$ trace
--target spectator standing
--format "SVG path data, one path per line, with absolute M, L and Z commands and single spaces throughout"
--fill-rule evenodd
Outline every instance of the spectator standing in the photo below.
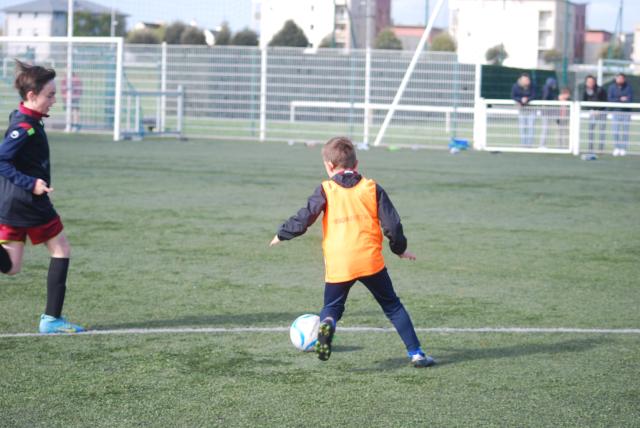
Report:
M 594 148 L 594 140 L 595 128 L 597 127 L 599 131 L 599 150 L 600 152 L 604 151 L 605 142 L 606 120 L 607 113 L 604 108 L 596 107 L 590 107 L 589 109 L 588 135 L 589 147 L 589 152 L 593 152 Z M 594 76 L 588 75 L 585 79 L 584 89 L 582 97 L 582 101 L 595 102 L 607 102 L 607 94 L 603 88 L 597 85 L 597 82 Z
M 613 152 L 613 156 L 625 156 L 628 149 L 629 141 L 630 113 L 630 109 L 617 107 L 612 109 L 612 130 L 615 146 Z M 626 80 L 625 73 L 616 74 L 615 83 L 609 86 L 608 91 L 608 101 L 619 103 L 631 103 L 633 99 L 632 89 Z
M 517 104 L 519 108 L 518 117 L 521 144 L 525 146 L 532 146 L 533 144 L 534 133 L 535 111 L 528 103 L 535 98 L 535 91 L 531 83 L 531 79 L 527 73 L 521 74 L 516 83 L 512 86 L 511 97 Z
M 540 139 L 540 147 L 545 147 L 549 119 L 555 116 L 559 113 L 557 108 L 553 106 L 542 106 L 541 115 L 542 123 Z M 556 79 L 552 77 L 548 77 L 543 88 L 543 93 L 542 100 L 547 101 L 553 101 L 558 100 L 558 88 Z

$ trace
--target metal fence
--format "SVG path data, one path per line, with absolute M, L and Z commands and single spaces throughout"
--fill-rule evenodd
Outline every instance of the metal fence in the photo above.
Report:
M 130 90 L 176 90 L 181 86 L 185 91 L 184 132 L 189 137 L 280 140 L 293 141 L 325 141 L 329 135 L 342 134 L 361 142 L 366 131 L 373 133 L 381 123 L 411 58 L 410 53 L 394 51 L 372 51 L 368 68 L 365 50 L 323 49 L 313 52 L 297 48 L 269 48 L 264 50 L 248 47 L 200 47 L 127 45 L 125 49 L 124 67 L 125 85 Z M 455 115 L 453 107 L 473 108 L 475 83 L 474 66 L 457 63 L 456 55 L 447 53 L 424 53 L 421 58 L 403 99 L 403 105 L 417 107 L 412 110 L 402 109 L 396 114 L 389 138 L 399 143 L 420 145 L 443 144 L 459 132 L 469 138 L 472 118 L 468 113 Z M 167 104 L 167 113 L 171 114 L 174 107 Z
M 412 52 L 401 51 L 322 49 L 315 51 L 296 48 L 217 47 L 173 45 L 123 45 L 119 54 L 116 38 L 98 43 L 75 38 L 59 40 L 0 38 L 0 57 L 2 61 L 0 114 L 7 116 L 19 100 L 12 86 L 14 57 L 54 67 L 63 79 L 75 72 L 83 88 L 76 103 L 63 95 L 47 122 L 49 127 L 69 130 L 113 132 L 119 138 L 133 128 L 140 135 L 150 132 L 184 136 L 188 138 L 305 142 L 322 142 L 335 135 L 347 135 L 357 142 L 372 140 L 382 123 L 412 57 Z M 574 103 L 542 104 L 526 109 L 516 109 L 511 101 L 499 100 L 490 103 L 480 97 L 481 66 L 459 63 L 454 53 L 424 52 L 420 57 L 384 139 L 383 144 L 417 147 L 447 147 L 452 140 L 473 142 L 474 147 L 501 150 L 529 151 L 534 148 L 563 153 L 612 149 L 617 140 L 630 153 L 639 152 L 640 116 L 635 105 L 625 114 L 615 113 L 619 106 L 602 106 L 607 113 L 595 113 L 599 108 Z

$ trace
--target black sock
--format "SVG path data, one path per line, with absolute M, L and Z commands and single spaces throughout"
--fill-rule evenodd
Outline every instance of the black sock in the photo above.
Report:
M 12 263 L 9 255 L 5 248 L 0 245 L 0 272 L 5 273 L 9 272 L 10 271 L 12 267 Z
M 50 263 L 47 280 L 47 303 L 45 311 L 45 314 L 58 318 L 61 316 L 66 290 L 66 282 L 69 263 L 69 258 L 51 258 Z

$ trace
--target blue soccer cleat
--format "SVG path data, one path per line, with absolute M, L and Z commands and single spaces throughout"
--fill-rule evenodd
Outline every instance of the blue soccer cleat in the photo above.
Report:
M 418 352 L 408 354 L 412 365 L 417 368 L 423 368 L 432 366 L 436 364 L 436 361 L 430 356 L 426 355 L 420 350 L 416 351 Z
M 39 332 L 43 334 L 70 333 L 77 333 L 86 331 L 83 327 L 73 324 L 69 322 L 62 316 L 58 318 L 44 314 L 40 317 Z

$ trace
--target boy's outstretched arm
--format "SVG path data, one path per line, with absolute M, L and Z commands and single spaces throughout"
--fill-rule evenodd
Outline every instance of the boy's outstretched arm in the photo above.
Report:
M 314 223 L 320 214 L 324 211 L 326 204 L 326 198 L 322 186 L 318 186 L 312 195 L 308 198 L 307 205 L 301 209 L 280 226 L 277 233 L 268 246 L 273 246 L 283 241 L 292 239 L 305 233 L 309 227 Z
M 389 245 L 392 252 L 402 258 L 411 260 L 415 260 L 416 256 L 411 252 L 407 250 L 407 240 L 404 234 L 400 217 L 387 194 L 381 186 L 377 185 L 376 192 L 377 192 L 378 216 L 382 227 L 383 233 L 389 240 Z

